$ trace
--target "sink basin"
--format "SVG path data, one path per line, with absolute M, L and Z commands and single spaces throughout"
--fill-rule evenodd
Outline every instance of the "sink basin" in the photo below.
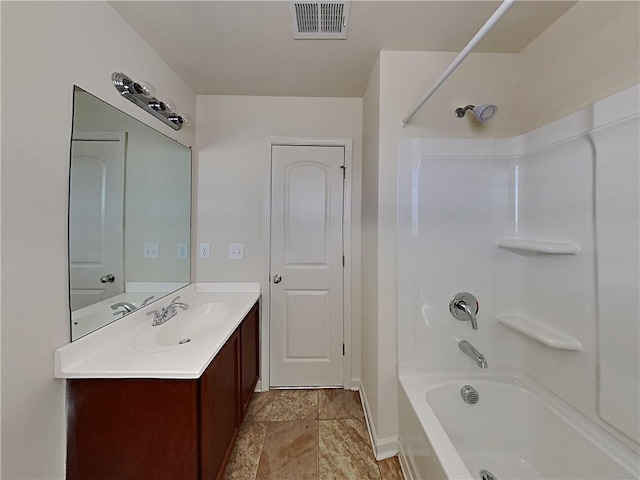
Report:
M 133 347 L 140 352 L 149 353 L 159 352 L 181 347 L 208 337 L 218 329 L 222 323 L 226 319 L 230 309 L 229 305 L 225 303 L 208 303 L 191 306 L 185 311 L 179 310 L 175 316 L 160 326 L 152 326 L 151 321 L 133 338 Z

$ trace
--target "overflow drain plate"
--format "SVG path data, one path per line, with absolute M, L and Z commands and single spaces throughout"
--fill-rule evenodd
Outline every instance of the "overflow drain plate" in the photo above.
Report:
M 187 338 L 181 340 L 177 343 L 180 345 L 185 344 L 191 341 L 191 339 Z

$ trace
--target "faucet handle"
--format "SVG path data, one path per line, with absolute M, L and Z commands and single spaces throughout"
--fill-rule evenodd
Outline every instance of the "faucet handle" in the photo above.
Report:
M 163 311 L 156 310 L 152 310 L 146 313 L 147 316 L 153 315 L 153 324 L 154 326 L 158 324 L 157 322 L 158 322 L 162 319 L 163 315 Z
M 153 295 L 149 297 L 143 300 L 143 301 L 138 308 L 141 308 L 147 305 L 149 301 L 153 299 L 154 297 Z
M 476 315 L 479 309 L 479 304 L 476 297 L 470 293 L 466 292 L 462 292 L 455 295 L 451 300 L 449 304 L 449 310 L 453 317 L 461 321 L 471 321 L 472 328 L 477 331 L 477 322 Z

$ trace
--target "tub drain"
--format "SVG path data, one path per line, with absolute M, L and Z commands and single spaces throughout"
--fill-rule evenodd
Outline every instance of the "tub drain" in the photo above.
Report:
M 490 471 L 486 470 L 482 469 L 484 470 L 480 470 L 479 475 L 480 473 L 480 479 L 483 480 L 497 480 L 497 476 L 496 478 Z
M 479 402 L 479 395 L 476 389 L 469 385 L 464 385 L 460 391 L 461 396 L 466 403 L 473 405 Z
M 191 341 L 189 338 L 186 338 L 181 340 L 177 343 L 179 344 L 181 344 L 179 345 L 185 344 Z

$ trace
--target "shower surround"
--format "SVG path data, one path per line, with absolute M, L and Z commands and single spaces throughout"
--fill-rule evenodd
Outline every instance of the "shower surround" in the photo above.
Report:
M 638 264 L 639 227 L 638 146 L 640 88 L 636 85 L 525 135 L 501 139 L 409 139 L 398 142 L 398 361 L 400 376 L 400 402 L 409 402 L 412 408 L 400 408 L 400 447 L 405 469 L 410 475 L 427 476 L 422 460 L 432 454 L 445 472 L 451 458 L 442 442 L 429 436 L 437 428 L 423 423 L 442 418 L 428 402 L 412 402 L 407 379 L 423 375 L 427 384 L 434 374 L 475 375 L 482 371 L 458 349 L 458 341 L 468 340 L 488 359 L 488 373 L 523 379 L 539 399 L 552 398 L 578 420 L 576 429 L 623 470 L 609 469 L 611 477 L 638 478 L 638 436 L 640 393 Z M 469 322 L 456 321 L 448 311 L 449 301 L 457 292 L 472 292 L 479 300 L 478 331 L 472 330 Z M 534 464 L 536 473 L 550 479 L 559 473 L 548 465 Z M 417 417 L 426 432 L 426 443 L 409 427 Z M 501 478 L 527 478 L 527 471 L 504 470 Z M 468 476 L 480 478 L 474 463 L 462 458 Z M 484 467 L 501 479 L 500 461 Z M 585 478 L 585 471 L 562 471 L 567 478 Z M 484 432 L 475 432 L 469 427 L 469 439 L 482 439 Z M 532 436 L 544 435 L 545 425 L 530 430 Z M 553 443 L 552 429 L 541 443 Z M 505 420 L 497 408 L 495 425 Z M 462 401 L 459 395 L 451 397 L 452 406 Z M 455 451 L 466 449 L 454 443 Z M 568 445 L 557 444 L 559 452 Z

